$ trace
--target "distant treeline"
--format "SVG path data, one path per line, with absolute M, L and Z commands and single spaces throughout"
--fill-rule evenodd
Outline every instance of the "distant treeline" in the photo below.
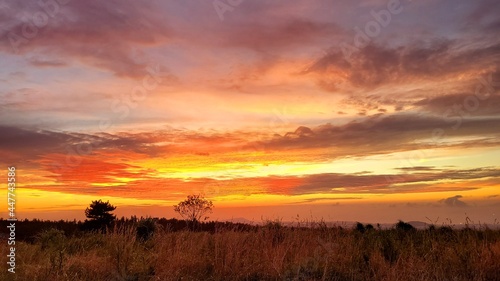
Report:
M 141 222 L 153 221 L 158 225 L 165 230 L 174 232 L 188 229 L 196 231 L 215 232 L 219 229 L 231 229 L 241 231 L 247 231 L 256 230 L 257 226 L 242 223 L 224 222 L 213 221 L 203 222 L 197 222 L 195 226 L 190 225 L 190 223 L 184 220 L 160 218 L 140 217 L 133 216 L 129 218 L 123 217 L 114 221 L 110 228 L 114 228 L 135 227 L 142 224 Z M 91 221 L 63 220 L 55 221 L 35 219 L 31 220 L 25 219 L 16 222 L 16 239 L 28 242 L 34 242 L 38 234 L 45 230 L 54 229 L 58 229 L 64 232 L 66 236 L 77 236 L 86 232 L 95 230 L 89 222 Z M 4 219 L 0 219 L 0 226 L 2 230 L 6 230 L 6 228 L 11 222 Z

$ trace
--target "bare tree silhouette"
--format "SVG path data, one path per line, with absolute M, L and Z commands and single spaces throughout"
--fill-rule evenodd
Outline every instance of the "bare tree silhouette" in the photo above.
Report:
M 213 206 L 213 202 L 205 198 L 201 195 L 188 195 L 186 200 L 183 201 L 178 204 L 173 206 L 175 212 L 179 213 L 183 218 L 194 225 L 202 220 L 208 219 L 208 216 L 205 215 L 212 212 Z

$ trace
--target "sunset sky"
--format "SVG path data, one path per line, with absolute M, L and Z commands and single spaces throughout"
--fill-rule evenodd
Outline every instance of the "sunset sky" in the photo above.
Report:
M 117 206 L 117 216 L 155 216 L 176 217 L 172 206 L 190 194 L 202 194 L 213 201 L 215 208 L 210 219 L 244 218 L 255 221 L 279 218 L 288 221 L 298 218 L 333 221 L 394 222 L 398 219 L 464 223 L 467 217 L 477 223 L 494 223 L 500 215 L 500 4 L 494 0 L 468 1 L 464 0 L 270 1 L 259 0 L 171 1 L 86 1 L 66 0 L 26 1 L 0 0 L 0 162 L 3 172 L 0 195 L 4 198 L 0 216 L 7 218 L 7 166 L 17 167 L 17 214 L 19 218 L 84 219 L 84 210 L 92 200 L 103 199 Z

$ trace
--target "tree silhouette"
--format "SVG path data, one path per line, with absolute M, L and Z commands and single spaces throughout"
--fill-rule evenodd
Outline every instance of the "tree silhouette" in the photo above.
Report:
M 204 215 L 212 212 L 213 205 L 212 201 L 205 198 L 201 195 L 188 195 L 186 200 L 182 201 L 178 205 L 174 205 L 174 211 L 178 213 L 186 220 L 193 223 L 199 222 L 201 219 L 205 220 L 209 217 Z
M 89 221 L 86 220 L 87 226 L 92 229 L 105 229 L 105 227 L 109 227 L 116 218 L 116 216 L 111 213 L 113 211 L 117 208 L 109 203 L 109 201 L 105 202 L 101 200 L 94 200 L 90 205 L 85 211 L 85 214 Z

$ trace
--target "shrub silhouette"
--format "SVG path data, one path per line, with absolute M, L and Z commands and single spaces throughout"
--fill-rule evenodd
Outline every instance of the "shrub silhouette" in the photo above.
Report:
M 159 227 L 155 219 L 148 217 L 149 218 L 141 219 L 139 222 L 136 228 L 136 235 L 138 240 L 143 241 L 149 240 L 154 234 L 158 229 Z
M 396 222 L 395 229 L 407 232 L 405 231 L 411 231 L 416 229 L 410 224 L 405 222 L 404 222 L 400 220 L 397 224 Z
M 51 228 L 43 231 L 39 233 L 36 237 L 36 241 L 41 245 L 41 249 L 48 255 L 50 263 L 51 270 L 62 271 L 64 262 L 66 259 L 66 237 L 64 231 L 55 228 Z
M 355 230 L 361 233 L 364 233 L 366 231 L 365 227 L 362 223 L 358 222 L 357 222 L 355 226 Z
M 64 231 L 58 229 L 52 228 L 44 230 L 36 235 L 36 242 L 40 243 L 42 250 L 53 249 L 51 248 L 59 250 L 64 249 L 65 235 Z
M 278 245 L 282 243 L 284 241 L 285 237 L 285 228 L 279 220 L 274 220 L 276 221 L 268 221 L 263 225 L 262 230 L 263 235 L 270 240 L 273 247 Z
M 372 224 L 368 224 L 364 225 L 362 223 L 358 222 L 357 222 L 354 228 L 354 230 L 355 230 L 361 233 L 364 233 L 368 231 L 374 230 L 374 226 Z

